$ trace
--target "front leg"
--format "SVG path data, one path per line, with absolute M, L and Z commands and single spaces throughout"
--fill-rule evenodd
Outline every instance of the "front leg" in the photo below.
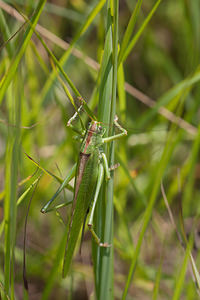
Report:
M 77 117 L 78 115 L 80 118 L 80 111 L 82 110 L 83 106 L 84 105 L 81 105 L 71 118 L 68 120 L 67 125 L 69 127 L 74 131 L 79 134 L 79 135 L 83 137 L 85 133 L 85 130 L 81 131 L 72 125 L 72 123 Z M 81 117 L 80 119 L 82 128 L 84 128 L 84 126 L 82 122 Z
M 103 143 L 106 143 L 120 138 L 126 135 L 127 135 L 127 131 L 123 128 L 121 126 L 118 122 L 118 117 L 116 116 L 115 115 L 114 124 L 121 132 L 121 133 L 114 135 L 109 137 L 103 138 Z

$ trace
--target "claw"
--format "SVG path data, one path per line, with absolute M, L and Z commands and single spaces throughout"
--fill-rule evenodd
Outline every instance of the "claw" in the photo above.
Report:
M 101 247 L 108 248 L 112 246 L 112 244 L 104 243 L 100 243 L 99 246 Z
M 117 163 L 111 166 L 110 166 L 109 170 L 111 171 L 114 170 L 120 166 L 120 163 Z
M 114 120 L 116 123 L 118 121 L 118 117 L 119 116 L 115 115 Z

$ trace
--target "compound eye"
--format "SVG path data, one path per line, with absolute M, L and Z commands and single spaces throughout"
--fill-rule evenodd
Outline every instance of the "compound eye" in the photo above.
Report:
M 101 127 L 103 126 L 99 126 L 99 131 L 102 131 L 103 128 Z

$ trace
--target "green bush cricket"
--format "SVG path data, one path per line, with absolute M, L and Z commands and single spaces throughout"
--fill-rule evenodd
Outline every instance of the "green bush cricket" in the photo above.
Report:
M 75 248 L 80 233 L 81 227 L 84 228 L 84 224 L 89 211 L 88 223 L 87 224 L 89 229 L 97 244 L 101 247 L 107 247 L 112 246 L 107 243 L 101 242 L 100 239 L 95 232 L 93 228 L 93 217 L 100 189 L 104 176 L 105 171 L 105 179 L 109 181 L 110 175 L 110 171 L 105 153 L 103 153 L 102 146 L 104 144 L 117 139 L 127 134 L 127 131 L 119 125 L 117 116 L 116 118 L 115 116 L 114 125 L 122 132 L 120 133 L 109 137 L 103 138 L 105 131 L 102 127 L 100 122 L 92 120 L 88 127 L 87 131 L 81 133 L 83 139 L 81 144 L 79 156 L 77 164 L 75 164 L 55 194 L 41 210 L 42 214 L 51 210 L 50 205 L 71 179 L 75 176 L 75 183 L 71 214 L 71 216 L 68 225 L 68 229 L 65 253 L 63 268 L 63 277 L 65 277 L 68 273 Z M 77 114 L 76 112 L 75 115 L 69 120 L 68 125 L 72 127 L 77 133 L 77 130 L 70 123 L 76 118 Z

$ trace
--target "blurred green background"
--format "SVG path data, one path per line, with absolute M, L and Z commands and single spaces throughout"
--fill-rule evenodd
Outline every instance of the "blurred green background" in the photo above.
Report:
M 116 110 L 120 123 L 128 132 L 128 136 L 116 142 L 116 161 L 122 165 L 115 171 L 114 222 L 114 299 L 121 299 L 127 280 L 130 266 L 133 261 L 137 240 L 141 237 L 142 243 L 131 283 L 129 289 L 127 299 L 198 299 L 197 288 L 188 269 L 189 261 L 189 253 L 182 248 L 173 227 L 161 193 L 160 181 L 163 180 L 166 194 L 177 225 L 182 206 L 186 234 L 194 233 L 195 244 L 191 245 L 198 269 L 199 263 L 198 247 L 199 231 L 198 218 L 200 209 L 199 200 L 200 195 L 199 186 L 200 175 L 199 160 L 199 104 L 200 4 L 198 0 L 139 1 L 121 0 L 119 4 L 119 47 L 120 49 L 130 19 L 137 4 L 141 1 L 141 6 L 135 19 L 136 23 L 129 41 L 135 41 L 134 46 L 125 58 L 118 71 L 118 88 Z M 57 72 L 53 83 L 50 83 L 51 73 L 55 66 L 49 55 L 35 35 L 26 43 L 25 37 L 28 23 L 24 25 L 23 14 L 31 18 L 37 13 L 35 9 L 39 1 L 16 1 L 0 1 L 0 79 L 0 218 L 1 222 L 0 265 L 0 286 L 2 298 L 6 297 L 5 267 L 6 263 L 6 230 L 4 233 L 6 210 L 11 217 L 11 246 L 15 259 L 12 288 L 14 292 L 8 299 L 26 299 L 27 295 L 23 290 L 22 270 L 24 225 L 28 204 L 33 191 L 32 185 L 42 172 L 25 154 L 33 158 L 39 165 L 60 177 L 64 178 L 77 159 L 80 144 L 73 139 L 74 133 L 65 125 L 75 111 L 62 86 Z M 78 254 L 74 258 L 72 275 L 62 280 L 59 254 L 58 250 L 65 227 L 55 211 L 46 215 L 40 214 L 40 209 L 52 196 L 59 186 L 56 180 L 44 173 L 35 189 L 28 217 L 27 234 L 27 272 L 29 283 L 29 299 L 95 299 L 90 233 L 86 232 L 82 251 L 82 262 Z M 62 57 L 71 42 L 74 46 L 62 68 L 96 115 L 98 111 L 99 75 L 99 66 L 102 62 L 106 32 L 107 2 L 83 32 L 79 31 L 100 1 L 64 0 L 46 1 L 39 20 L 40 28 L 36 28 L 58 60 Z M 72 193 L 67 191 L 59 196 L 57 204 L 72 199 Z M 155 3 L 159 4 L 147 25 L 143 27 Z M 67 223 L 67 208 L 63 208 L 59 213 Z M 167 162 L 162 164 L 163 151 L 167 152 Z M 22 195 L 20 204 L 12 210 L 12 203 L 16 203 Z M 78 98 L 70 88 L 77 106 L 79 106 Z M 84 111 L 82 115 L 85 124 L 89 119 Z M 147 230 L 141 225 L 149 218 Z M 162 177 L 157 171 L 163 166 Z M 58 268 L 53 272 L 57 260 Z M 18 55 L 26 44 L 26 49 Z M 16 31 L 16 36 L 9 40 Z M 152 200 L 152 207 L 147 206 Z M 48 30 L 42 33 L 43 27 Z M 141 236 L 141 228 L 145 230 Z M 8 79 L 9 85 L 4 83 Z

